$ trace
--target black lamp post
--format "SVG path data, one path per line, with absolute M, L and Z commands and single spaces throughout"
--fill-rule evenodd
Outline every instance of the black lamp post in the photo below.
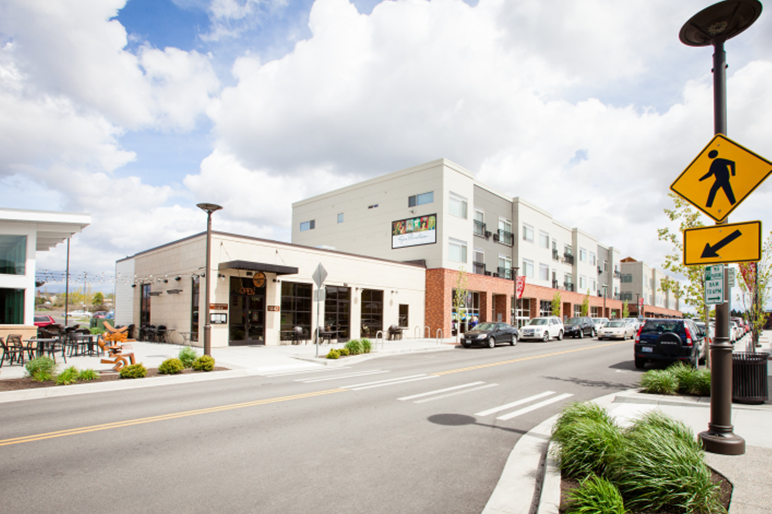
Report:
M 204 338 L 204 354 L 211 357 L 211 334 L 210 311 L 210 290 L 211 246 L 211 239 L 212 225 L 211 216 L 213 212 L 223 209 L 219 205 L 208 203 L 201 203 L 196 206 L 207 213 L 206 259 L 205 284 L 205 315 Z
M 514 322 L 514 326 L 519 328 L 518 315 L 518 277 L 519 267 L 515 266 L 511 268 L 514 282 L 514 296 L 513 300 Z
M 679 36 L 680 41 L 689 46 L 713 46 L 714 133 L 727 135 L 726 90 L 726 55 L 723 43 L 744 31 L 754 23 L 761 13 L 763 5 L 757 0 L 726 0 L 706 8 L 695 15 L 682 27 Z M 745 453 L 745 440 L 733 433 L 731 421 L 732 361 L 732 345 L 729 339 L 729 303 L 716 304 L 716 336 L 710 346 L 710 358 L 712 363 L 711 382 L 711 406 L 708 430 L 699 434 L 703 445 L 708 452 L 729 455 L 740 455 Z M 724 291 L 728 290 L 728 276 L 724 265 Z M 716 225 L 729 223 L 726 219 Z

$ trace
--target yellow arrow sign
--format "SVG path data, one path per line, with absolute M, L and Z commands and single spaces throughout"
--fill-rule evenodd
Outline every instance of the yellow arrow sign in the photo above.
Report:
M 762 229 L 760 220 L 741 223 L 717 225 L 684 230 L 684 264 L 688 266 L 755 261 L 761 260 L 761 235 Z
M 711 141 L 671 185 L 670 189 L 691 203 L 700 210 L 717 221 L 722 221 L 772 173 L 772 163 L 722 135 L 718 134 Z

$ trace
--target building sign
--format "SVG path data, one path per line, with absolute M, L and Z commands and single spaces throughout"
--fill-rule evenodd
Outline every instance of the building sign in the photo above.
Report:
M 400 220 L 392 222 L 392 249 L 402 248 L 436 243 L 436 214 L 428 215 Z
M 227 313 L 210 313 L 210 324 L 227 324 Z
M 280 306 L 278 305 L 271 305 L 267 306 L 267 311 L 272 312 L 279 312 L 280 310 Z
M 210 310 L 228 310 L 228 304 L 226 303 L 214 303 L 210 304 Z
M 266 281 L 265 273 L 261 272 L 256 272 L 253 277 L 253 283 L 256 288 L 260 288 L 264 286 Z
M 705 303 L 708 305 L 715 305 L 724 303 L 724 264 L 717 264 L 719 265 L 707 266 L 705 269 Z

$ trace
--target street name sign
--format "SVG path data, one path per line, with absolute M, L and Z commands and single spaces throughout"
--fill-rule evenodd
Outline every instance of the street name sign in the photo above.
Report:
M 752 262 L 760 260 L 761 256 L 762 229 L 761 220 L 741 223 L 715 225 L 684 230 L 684 264 L 687 266 L 742 262 Z
M 724 267 L 723 263 L 718 265 L 708 266 L 705 271 L 705 303 L 708 305 L 724 304 Z
M 721 222 L 772 173 L 772 163 L 721 134 L 717 134 L 702 151 L 671 185 L 670 189 L 685 199 L 714 220 Z

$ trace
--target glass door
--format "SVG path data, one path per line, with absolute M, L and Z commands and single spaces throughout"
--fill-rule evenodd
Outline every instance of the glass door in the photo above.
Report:
M 266 310 L 265 285 L 259 288 L 256 287 L 251 278 L 232 277 L 230 281 L 229 326 L 229 346 L 260 345 L 265 345 L 265 314 Z

